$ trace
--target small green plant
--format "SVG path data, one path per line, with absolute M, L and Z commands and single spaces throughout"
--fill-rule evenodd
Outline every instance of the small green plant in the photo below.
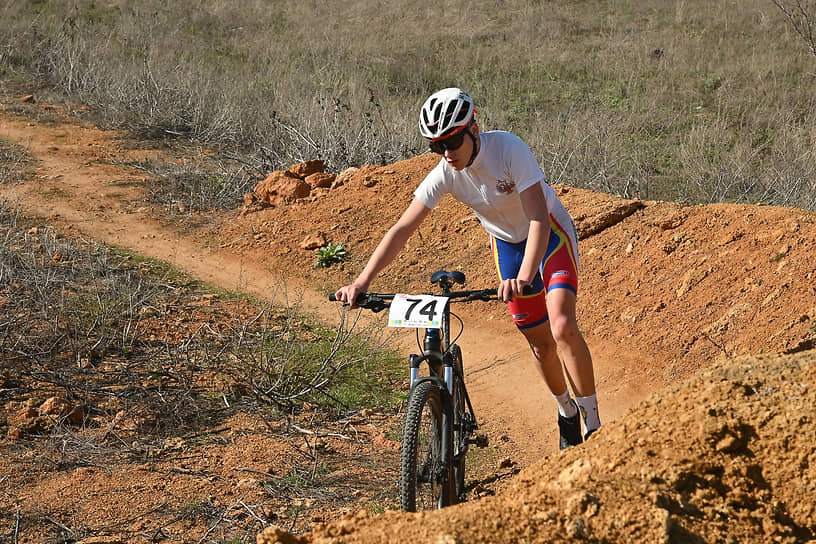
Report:
M 316 267 L 327 268 L 336 263 L 343 262 L 346 260 L 347 252 L 343 244 L 344 243 L 335 244 L 330 242 L 317 250 L 317 258 Z
M 706 94 L 711 94 L 722 86 L 722 79 L 718 76 L 707 76 L 702 82 L 700 86 L 703 93 Z
M 379 502 L 374 502 L 367 505 L 367 510 L 370 515 L 377 515 L 382 514 L 386 512 L 386 507 L 383 503 Z

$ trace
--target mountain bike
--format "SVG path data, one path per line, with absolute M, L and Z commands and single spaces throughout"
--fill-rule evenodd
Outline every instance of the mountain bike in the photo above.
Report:
M 478 427 L 475 415 L 465 384 L 461 350 L 456 342 L 464 329 L 464 322 L 450 310 L 450 302 L 496 300 L 496 289 L 452 291 L 455 285 L 465 283 L 465 273 L 440 270 L 431 274 L 431 282 L 441 289 L 441 295 L 415 295 L 364 293 L 357 298 L 356 305 L 377 312 L 389 308 L 389 326 L 412 327 L 417 330 L 417 342 L 423 353 L 409 355 L 410 383 L 400 457 L 399 493 L 401 510 L 410 512 L 438 509 L 466 500 L 465 461 L 469 445 L 487 446 L 485 437 L 474 437 Z M 459 321 L 460 329 L 455 338 L 451 336 L 450 317 Z M 428 376 L 420 376 L 421 363 L 427 363 Z M 424 329 L 423 343 L 419 344 L 419 332 Z M 336 300 L 333 294 L 328 299 Z

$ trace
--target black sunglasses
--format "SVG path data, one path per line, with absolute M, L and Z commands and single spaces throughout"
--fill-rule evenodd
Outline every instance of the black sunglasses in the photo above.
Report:
M 464 129 L 446 138 L 437 141 L 429 142 L 429 147 L 431 151 L 437 154 L 443 155 L 446 150 L 453 151 L 461 147 L 464 141 L 465 133 L 469 131 L 470 123 L 463 128 Z

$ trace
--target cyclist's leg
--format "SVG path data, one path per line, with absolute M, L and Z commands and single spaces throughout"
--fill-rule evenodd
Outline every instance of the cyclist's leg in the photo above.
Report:
M 519 329 L 529 344 L 538 371 L 553 394 L 558 395 L 564 392 L 567 386 L 562 365 L 557 353 L 556 343 L 548 322 L 547 321 L 533 327 Z
M 570 394 L 564 374 L 564 369 L 557 353 L 556 344 L 548 321 L 535 326 L 520 329 L 530 345 L 534 359 L 540 372 L 558 405 L 558 414 L 559 446 L 562 450 L 581 443 L 583 438 L 577 400 L 573 400 Z
M 595 385 L 594 372 L 591 354 L 578 326 L 576 314 L 576 303 L 578 287 L 578 274 L 577 242 L 574 229 L 562 227 L 553 221 L 553 236 L 557 236 L 561 242 L 557 245 L 550 244 L 552 250 L 545 258 L 542 264 L 541 275 L 547 286 L 546 304 L 550 329 L 563 358 L 566 371 L 585 423 L 586 437 L 600 426 Z
M 546 286 L 540 274 L 537 274 L 533 282 L 529 287 L 531 292 L 514 298 L 507 306 L 513 320 L 530 345 L 537 368 L 553 394 L 562 394 L 566 388 L 566 383 L 556 349 L 556 342 L 549 327 L 546 302 Z M 498 274 L 501 280 L 516 277 L 524 256 L 526 242 L 510 243 L 491 237 L 491 243 Z M 558 240 L 551 235 L 551 240 L 558 246 Z
M 563 350 L 568 378 L 578 380 L 572 383 L 573 392 L 578 396 L 594 395 L 594 376 L 590 354 L 578 327 L 575 312 L 577 286 L 577 255 L 574 248 L 576 244 L 574 230 L 565 229 L 553 220 L 547 254 L 540 271 L 531 285 L 533 293 L 517 297 L 507 304 L 512 318 L 529 343 L 539 371 L 555 397 L 563 395 L 567 390 L 563 367 L 558 357 L 556 346 Z M 515 277 L 523 259 L 525 243 L 509 243 L 493 238 L 491 242 L 500 279 Z M 551 323 L 550 306 L 556 321 Z
M 559 415 L 570 418 L 574 416 L 576 408 L 570 397 L 562 365 L 557 353 L 556 341 L 553 337 L 548 318 L 546 300 L 546 292 L 547 286 L 539 273 L 530 286 L 531 293 L 516 297 L 507 305 L 513 320 L 528 342 L 530 346 L 536 367 L 559 405 Z M 497 269 L 500 279 L 515 277 L 523 259 L 526 243 L 509 243 L 493 238 L 491 244 Z M 551 253 L 559 248 L 568 248 L 563 233 L 558 233 L 553 228 L 548 246 Z M 562 271 L 545 269 L 558 277 L 560 281 L 564 281 Z
M 549 327 L 556 344 L 561 352 L 566 370 L 576 396 L 585 397 L 595 394 L 595 385 L 593 364 L 590 352 L 577 323 L 576 312 L 576 295 L 571 289 L 557 288 L 547 292 L 546 302 L 549 316 Z
M 575 400 L 580 409 L 585 429 L 584 433 L 586 438 L 601 426 L 595 386 L 594 371 L 591 355 L 585 340 L 578 327 L 575 311 L 576 297 L 575 293 L 567 289 L 554 289 L 547 294 L 547 304 L 550 317 L 550 325 L 563 358 L 565 367 L 575 395 Z

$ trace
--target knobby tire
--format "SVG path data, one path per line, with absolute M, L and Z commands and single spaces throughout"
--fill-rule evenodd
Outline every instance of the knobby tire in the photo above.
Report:
M 406 415 L 400 460 L 400 472 L 399 485 L 401 510 L 409 512 L 438 509 L 450 504 L 450 485 L 448 480 L 449 460 L 442 458 L 442 434 L 451 430 L 443 428 L 443 401 L 441 391 L 434 383 L 425 381 L 417 384 L 410 395 Z

